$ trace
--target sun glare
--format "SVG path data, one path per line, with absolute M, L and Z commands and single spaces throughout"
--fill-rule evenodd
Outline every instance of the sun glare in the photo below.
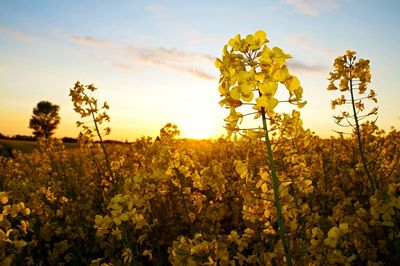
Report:
M 185 121 L 180 125 L 181 135 L 181 136 L 185 138 L 200 139 L 204 139 L 213 137 L 213 125 L 211 121 L 204 118 L 193 118 L 193 119 Z

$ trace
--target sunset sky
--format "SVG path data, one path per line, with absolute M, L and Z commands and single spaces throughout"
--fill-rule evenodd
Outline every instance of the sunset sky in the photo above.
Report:
M 330 100 L 335 96 L 326 89 L 328 83 L 327 78 L 334 60 L 348 49 L 357 51 L 358 56 L 371 61 L 372 82 L 370 86 L 378 94 L 379 114 L 378 125 L 386 130 L 393 126 L 400 128 L 399 88 L 400 80 L 400 15 L 400 1 L 319 0 L 237 1 L 233 0 L 207 1 L 102 1 L 0 0 L 0 133 L 8 135 L 22 134 L 31 135 L 28 125 L 33 108 L 41 99 L 60 105 L 61 123 L 55 135 L 76 137 L 79 132 L 75 125 L 78 115 L 74 113 L 69 91 L 77 80 L 85 84 L 93 84 L 100 89 L 95 93 L 98 100 L 109 102 L 112 132 L 109 138 L 119 140 L 132 140 L 141 136 L 156 136 L 162 126 L 169 122 L 177 124 L 181 129 L 183 137 L 218 137 L 225 133 L 223 120 L 229 112 L 219 106 L 218 71 L 214 65 L 215 58 L 220 57 L 223 46 L 238 33 L 245 36 L 258 30 L 265 30 L 271 46 L 278 46 L 294 57 L 288 63 L 292 73 L 298 76 L 304 89 L 304 98 L 309 102 L 302 110 L 304 125 L 323 137 L 335 135 Z

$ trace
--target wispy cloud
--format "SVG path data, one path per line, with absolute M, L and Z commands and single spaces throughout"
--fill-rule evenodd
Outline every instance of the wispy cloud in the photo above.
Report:
M 142 72 L 142 71 L 130 65 L 124 63 L 114 62 L 116 63 L 112 63 L 112 67 L 117 70 L 120 71 L 130 73 L 137 73 Z
M 326 72 L 329 68 L 330 67 L 320 64 L 307 64 L 303 62 L 295 60 L 291 60 L 287 62 L 289 69 L 293 70 L 294 72 L 301 73 L 309 73 L 322 72 Z
M 149 61 L 155 63 L 168 64 L 168 62 L 172 64 L 173 62 L 180 63 L 187 62 L 188 60 L 193 61 L 199 63 L 199 61 L 208 62 L 213 62 L 214 57 L 210 55 L 201 53 L 195 53 L 187 52 L 175 49 L 170 49 L 161 47 L 155 48 L 144 48 L 140 49 L 132 47 L 127 49 L 134 53 L 141 59 L 144 61 Z
M 203 65 L 212 65 L 214 58 L 212 55 L 200 53 L 192 53 L 178 50 L 174 49 L 170 49 L 161 47 L 155 48 L 139 48 L 130 46 L 128 50 L 131 56 L 138 61 L 142 63 L 185 73 L 204 79 L 215 79 L 215 77 L 204 70 L 199 68 Z
M 106 48 L 111 48 L 115 47 L 115 44 L 114 43 L 98 39 L 91 36 L 83 36 L 73 35 L 69 35 L 69 39 L 74 42 L 81 44 L 95 47 Z
M 11 29 L 1 26 L 0 27 L 0 34 L 3 34 L 14 38 L 23 41 L 31 41 L 35 38 L 34 37 L 23 32 Z
M 104 50 L 111 59 L 111 66 L 116 70 L 126 72 L 135 73 L 142 72 L 141 68 L 146 65 L 150 65 L 162 69 L 190 75 L 203 79 L 217 79 L 207 69 L 212 66 L 215 58 L 211 55 L 203 53 L 198 53 L 188 52 L 180 50 L 161 47 L 151 48 L 153 47 L 140 47 L 132 45 L 127 47 L 113 42 L 102 40 L 92 36 L 87 36 L 69 35 L 68 39 L 83 46 L 96 47 Z
M 282 0 L 283 3 L 287 5 L 295 7 L 298 12 L 308 15 L 313 16 L 317 16 L 324 12 L 336 9 L 341 5 L 338 3 L 342 1 L 338 0 Z

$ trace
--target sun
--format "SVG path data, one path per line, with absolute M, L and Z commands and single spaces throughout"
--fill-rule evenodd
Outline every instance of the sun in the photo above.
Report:
M 199 118 L 195 118 L 188 120 L 187 120 L 180 124 L 181 136 L 185 138 L 198 139 L 205 139 L 213 137 L 213 129 L 214 125 L 211 121 L 201 117 L 197 117 Z

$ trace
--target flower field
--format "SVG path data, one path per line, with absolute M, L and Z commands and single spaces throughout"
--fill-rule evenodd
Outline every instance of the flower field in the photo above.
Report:
M 223 265 L 250 264 L 277 265 L 284 264 L 282 245 L 277 234 L 277 224 L 270 175 L 266 166 L 265 151 L 259 143 L 244 139 L 233 141 L 221 139 L 213 141 L 178 140 L 166 135 L 156 142 L 144 137 L 131 144 L 108 147 L 114 179 L 110 181 L 99 145 L 81 143 L 80 149 L 66 151 L 61 143 L 56 141 L 41 142 L 41 150 L 26 154 L 18 153 L 15 159 L 1 159 L 0 169 L 1 183 L 1 258 L 3 264 L 52 265 L 166 265 Z M 363 132 L 371 132 L 365 140 L 372 173 L 377 179 L 378 189 L 372 194 L 357 153 L 355 138 L 323 139 L 310 135 L 277 144 L 274 151 L 278 174 L 281 178 L 280 192 L 284 223 L 294 260 L 298 265 L 361 264 L 380 265 L 393 264 L 399 259 L 400 179 L 399 150 L 400 132 L 394 130 L 385 135 L 371 124 L 362 128 Z
M 367 59 L 356 64 L 354 52 L 348 52 L 335 62 L 328 89 L 351 94 L 351 99 L 341 98 L 332 101 L 335 108 L 350 102 L 355 112 L 343 112 L 335 118 L 337 122 L 355 120 L 350 134 L 324 140 L 303 127 L 299 110 L 293 110 L 291 114 L 275 113 L 276 105 L 288 103 L 300 108 L 307 104 L 302 98 L 303 89 L 298 78 L 289 73 L 286 62 L 290 57 L 280 49 L 266 47 L 266 34 L 260 31 L 243 39 L 237 36 L 229 41 L 216 65 L 221 70 L 220 93 L 223 98 L 220 104 L 230 110 L 226 128 L 233 137 L 213 140 L 196 140 L 180 139 L 178 127 L 170 123 L 161 128 L 158 139 L 143 137 L 130 144 L 105 144 L 101 139 L 111 131 L 103 125 L 111 119 L 104 111 L 109 108 L 108 103 L 97 108 L 97 100 L 86 91 L 94 92 L 97 88 L 76 83 L 70 91 L 75 110 L 84 118 L 92 122 L 92 127 L 82 120 L 77 124 L 83 128 L 78 149 L 65 149 L 61 141 L 53 138 L 39 140 L 39 149 L 28 153 L 17 152 L 13 158 L 0 157 L 0 265 L 321 265 L 396 265 L 400 258 L 400 132 L 394 128 L 387 132 L 379 129 L 374 122 L 361 120 L 377 114 L 374 108 L 362 117 L 364 99 L 376 101 L 375 92 L 367 91 L 370 75 Z M 241 128 L 241 122 L 247 115 L 237 110 L 252 102 L 254 118 L 263 120 L 259 129 Z M 285 101 L 274 98 L 279 85 L 286 86 L 289 97 Z M 361 100 L 353 97 L 353 85 L 357 87 Z

